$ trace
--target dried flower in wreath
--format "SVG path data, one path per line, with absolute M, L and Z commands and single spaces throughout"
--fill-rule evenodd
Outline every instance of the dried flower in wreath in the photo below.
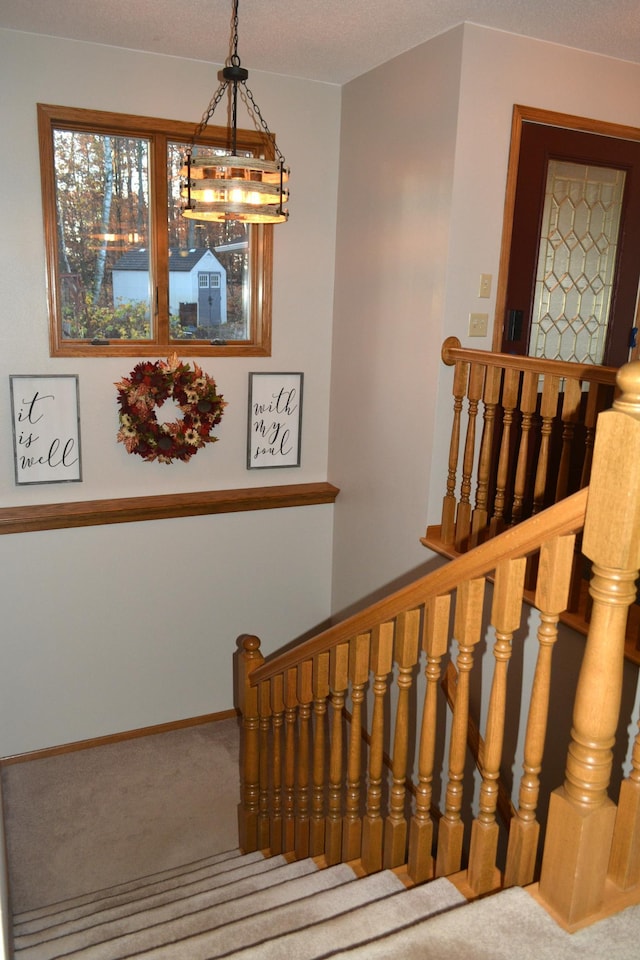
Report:
M 193 369 L 174 354 L 165 361 L 142 362 L 135 366 L 130 375 L 117 382 L 120 427 L 117 436 L 118 442 L 122 442 L 129 453 L 134 453 L 146 460 L 170 463 L 176 460 L 187 461 L 206 444 L 214 442 L 219 438 L 212 436 L 212 430 L 221 420 L 226 403 L 217 391 L 215 381 L 194 362 Z M 155 411 L 168 399 L 172 399 L 183 413 L 183 418 L 174 422 L 159 423 Z

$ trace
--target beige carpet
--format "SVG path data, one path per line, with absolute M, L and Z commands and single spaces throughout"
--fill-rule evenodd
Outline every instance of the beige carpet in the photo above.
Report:
M 640 905 L 569 937 L 526 892 L 516 888 L 468 905 L 460 905 L 460 894 L 444 879 L 406 892 L 393 874 L 379 874 L 355 882 L 346 865 L 319 872 L 311 861 L 289 864 L 283 858 L 239 857 L 236 851 L 235 809 L 238 799 L 238 729 L 235 719 L 2 768 L 11 882 L 14 900 L 16 960 L 52 960 L 55 956 L 85 960 L 124 960 L 125 956 L 154 960 L 209 960 L 222 955 L 240 960 L 319 960 L 328 956 L 351 960 L 638 960 L 640 953 Z
M 238 749 L 239 725 L 235 718 L 40 759 L 2 766 L 2 780 L 11 894 L 14 911 L 20 912 L 191 862 L 237 847 L 236 807 L 239 799 Z

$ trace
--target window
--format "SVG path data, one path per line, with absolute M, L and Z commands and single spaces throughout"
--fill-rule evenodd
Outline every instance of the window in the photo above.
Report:
M 272 225 L 245 225 L 237 222 L 205 223 L 181 217 L 180 177 L 184 148 L 191 143 L 195 124 L 38 104 L 38 114 L 50 328 L 51 356 L 154 356 L 170 350 L 186 355 L 270 356 L 271 322 Z M 224 153 L 227 130 L 208 126 L 199 137 L 195 150 Z M 250 155 L 266 155 L 264 137 L 255 131 L 238 131 L 238 149 Z

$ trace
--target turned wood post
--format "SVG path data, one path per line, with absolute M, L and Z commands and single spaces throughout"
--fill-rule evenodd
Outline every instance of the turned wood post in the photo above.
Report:
M 454 636 L 458 645 L 458 654 L 456 662 L 458 673 L 458 684 L 454 709 L 449 749 L 448 779 L 446 788 L 445 811 L 439 825 L 435 875 L 439 877 L 458 872 L 461 868 L 464 828 L 461 813 L 463 797 L 464 770 L 466 758 L 469 703 L 470 673 L 473 667 L 475 647 L 481 638 L 485 585 L 484 577 L 469 581 L 465 581 L 458 587 L 454 620 Z
M 362 839 L 362 862 L 365 872 L 372 873 L 382 869 L 383 834 L 384 822 L 381 813 L 383 765 L 384 754 L 385 706 L 388 689 L 388 678 L 392 671 L 393 663 L 393 649 L 394 621 L 389 621 L 378 626 L 372 631 L 371 652 L 371 664 L 374 675 L 373 692 L 374 697 L 371 728 L 371 743 L 369 753 L 369 781 Z
M 260 767 L 258 689 L 250 685 L 250 674 L 265 661 L 260 652 L 260 640 L 254 636 L 243 636 L 242 647 L 238 660 L 238 679 L 237 702 L 242 717 L 240 761 L 241 795 L 238 814 L 239 847 L 245 853 L 255 851 L 258 847 L 258 828 Z
M 521 621 L 526 558 L 501 561 L 496 569 L 492 611 L 492 621 L 495 631 L 494 657 L 496 661 L 490 695 L 487 720 L 482 779 L 479 798 L 479 815 L 473 820 L 469 858 L 468 882 L 475 894 L 485 894 L 496 887 L 496 861 L 499 829 L 496 817 L 498 790 L 506 716 L 507 674 L 512 652 L 512 638 Z
M 408 873 L 413 882 L 420 883 L 433 877 L 434 865 L 432 853 L 433 845 L 433 821 L 431 815 L 433 776 L 435 761 L 437 707 L 438 688 L 441 674 L 441 661 L 448 649 L 451 594 L 430 598 L 425 607 L 425 618 L 423 638 L 423 648 L 426 654 L 425 680 L 426 684 L 420 739 L 415 813 L 411 820 L 409 836 Z
M 313 696 L 312 676 L 313 672 L 313 660 L 307 660 L 301 664 L 297 671 L 298 683 L 299 717 L 299 738 L 297 760 L 297 798 L 295 822 L 295 851 L 297 860 L 309 856 L 310 820 L 309 785 L 311 729 L 311 707 Z
M 622 395 L 614 404 L 613 409 L 602 414 L 598 421 L 583 540 L 583 553 L 594 562 L 590 591 L 593 602 L 592 617 L 576 694 L 564 785 L 552 794 L 540 885 L 541 898 L 569 925 L 575 925 L 595 914 L 602 904 L 617 807 L 607 796 L 612 764 L 612 749 L 618 722 L 621 697 L 625 631 L 628 608 L 635 598 L 635 584 L 640 560 L 640 361 L 621 368 L 617 379 Z
M 490 512 L 489 507 L 489 484 L 493 461 L 493 446 L 496 422 L 496 412 L 499 402 L 502 380 L 502 367 L 489 367 L 486 372 L 483 399 L 484 410 L 483 415 L 483 430 L 478 461 L 477 476 L 476 503 L 472 516 L 472 534 L 470 545 L 475 546 L 487 526 Z
M 313 779 L 309 854 L 314 857 L 325 853 L 325 778 L 327 703 L 329 695 L 329 652 L 325 651 L 314 658 L 313 667 L 313 709 L 314 719 L 313 750 Z
M 295 807 L 297 724 L 298 715 L 297 676 L 298 672 L 296 666 L 286 670 L 284 678 L 284 703 L 285 707 L 284 722 L 283 814 L 283 853 L 295 851 Z
M 502 399 L 503 418 L 502 423 L 502 434 L 498 458 L 494 504 L 494 512 L 491 521 L 491 531 L 494 536 L 503 530 L 505 523 L 506 490 L 509 478 L 510 466 L 510 442 L 518 400 L 520 381 L 520 372 L 512 368 L 507 368 L 504 375 Z
M 272 855 L 280 854 L 283 850 L 283 750 L 282 746 L 284 719 L 284 679 L 282 673 L 271 678 L 271 694 L 270 701 L 272 712 L 273 761 L 272 766 L 272 800 L 270 822 L 270 847 Z
M 330 655 L 330 699 L 331 719 L 329 775 L 327 814 L 325 826 L 325 855 L 328 866 L 341 862 L 342 848 L 342 805 L 343 759 L 344 744 L 343 737 L 343 711 L 348 683 L 349 643 L 344 643 L 332 648 Z
M 461 431 L 461 418 L 464 398 L 466 391 L 469 364 L 465 362 L 455 362 L 453 390 L 454 402 L 454 411 L 448 463 L 448 470 L 445 496 L 443 500 L 442 519 L 442 525 L 441 529 L 443 542 L 449 544 L 455 541 L 455 516 L 457 503 L 455 493 Z
M 347 774 L 344 817 L 343 822 L 342 860 L 347 862 L 359 858 L 361 854 L 362 824 L 360 791 L 362 746 L 362 705 L 369 673 L 370 633 L 357 635 L 350 643 L 349 675 L 351 683 L 351 695 L 352 711 L 347 760 Z
M 537 855 L 540 826 L 537 817 L 540 782 L 549 708 L 553 649 L 558 637 L 559 614 L 566 609 L 572 572 L 575 535 L 566 535 L 547 542 L 541 548 L 534 606 L 541 612 L 537 636 L 539 648 L 530 699 L 524 747 L 523 772 L 519 789 L 519 804 L 516 816 L 512 818 L 510 826 L 504 886 L 525 886 L 533 882 Z
M 383 865 L 386 870 L 405 864 L 407 841 L 406 791 L 410 714 L 410 693 L 413 682 L 413 674 L 418 658 L 420 619 L 420 610 L 413 610 L 399 615 L 396 620 L 395 659 L 398 666 L 398 698 L 395 721 L 392 763 L 392 783 L 389 801 L 389 813 L 385 822 L 383 848 Z
M 257 837 L 257 842 L 259 850 L 265 850 L 271 847 L 270 828 L 270 757 L 269 746 L 272 715 L 270 699 L 271 687 L 270 680 L 260 682 L 258 687 L 259 727 L 259 803 Z
M 468 549 L 467 541 L 471 530 L 471 514 L 472 510 L 470 501 L 473 469 L 476 456 L 476 425 L 479 402 L 482 397 L 484 382 L 485 366 L 477 364 L 472 364 L 470 369 L 467 394 L 468 404 L 468 416 L 462 468 L 462 477 L 459 502 L 456 515 L 456 545 L 458 549 Z

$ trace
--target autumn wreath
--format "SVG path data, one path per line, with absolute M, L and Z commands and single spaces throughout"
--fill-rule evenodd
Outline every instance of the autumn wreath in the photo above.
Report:
M 174 354 L 165 361 L 142 362 L 135 366 L 130 375 L 117 382 L 120 427 L 116 439 L 123 443 L 129 453 L 136 453 L 145 460 L 169 463 L 175 460 L 187 461 L 203 446 L 219 439 L 210 433 L 221 420 L 226 403 L 218 392 L 214 381 L 195 362 L 192 369 Z M 171 397 L 183 413 L 183 419 L 174 422 L 158 423 L 155 410 Z

